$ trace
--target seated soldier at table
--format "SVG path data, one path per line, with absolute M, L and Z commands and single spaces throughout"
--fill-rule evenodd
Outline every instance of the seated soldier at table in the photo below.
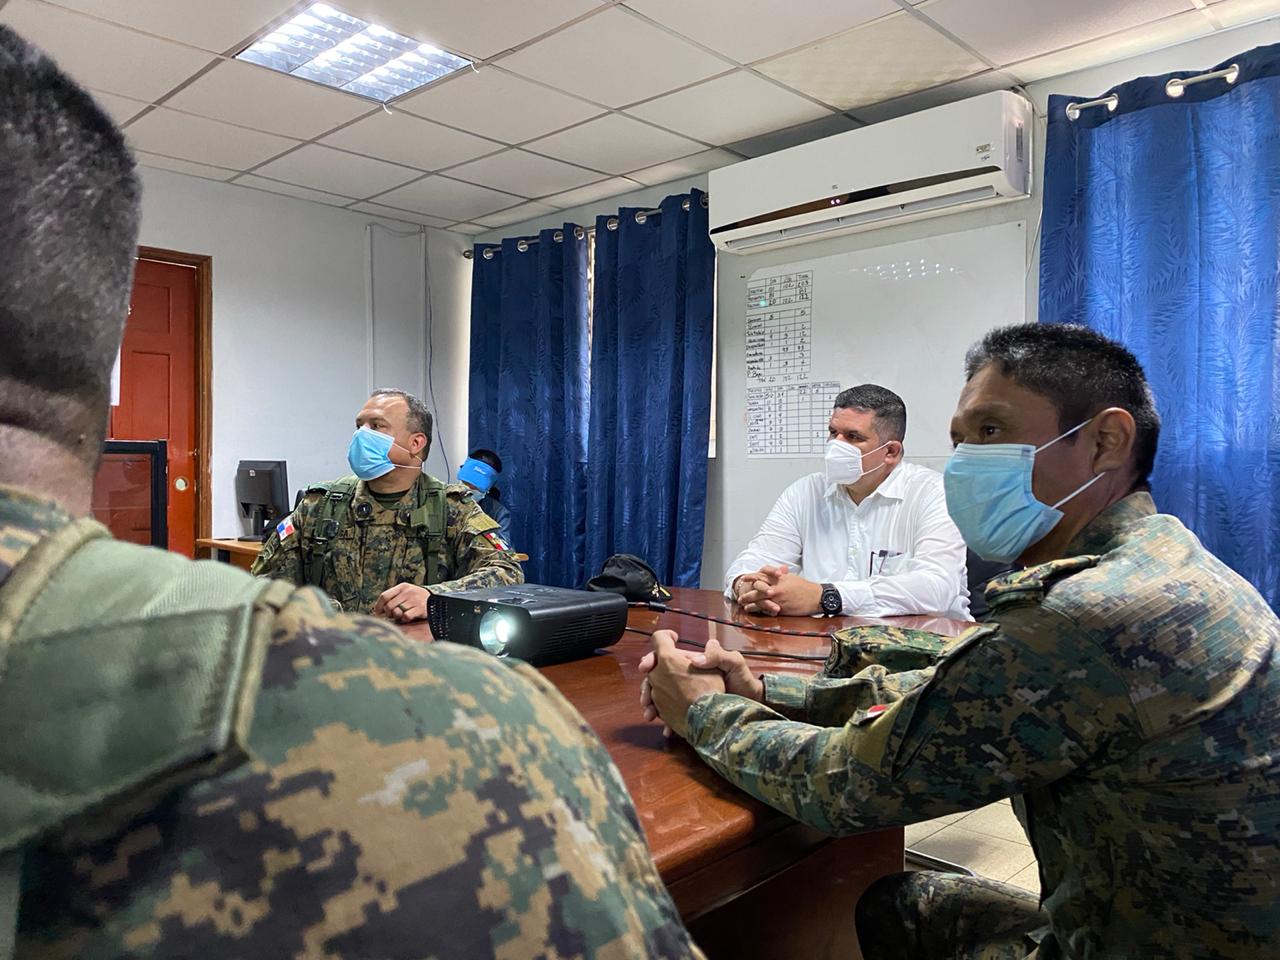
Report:
M 768 615 L 856 615 L 872 617 L 929 613 L 969 620 L 964 542 L 946 510 L 941 476 L 931 469 L 904 461 L 907 409 L 898 394 L 872 383 L 845 389 L 835 399 L 828 427 L 824 471 L 800 478 L 781 494 L 756 536 L 728 568 L 725 578 L 726 598 L 739 601 L 747 612 Z
M 88 515 L 108 412 L 110 375 L 125 324 L 141 213 L 141 185 L 124 138 L 101 108 L 38 51 L 0 24 L 0 478 L 0 954 L 21 958 L 364 958 L 657 957 L 678 960 L 698 955 L 656 870 L 620 774 L 580 716 L 539 672 L 456 645 L 412 643 L 387 622 L 336 612 L 318 590 L 256 579 L 231 567 L 116 541 Z
M 401 390 L 375 390 L 356 417 L 356 429 L 349 446 L 348 461 L 354 475 L 311 487 L 295 511 L 276 526 L 251 570 L 257 576 L 320 587 L 346 611 L 374 614 L 405 622 L 426 618 L 429 593 L 524 582 L 523 572 L 496 522 L 481 510 L 464 484 L 445 484 L 422 471 L 430 445 L 432 416 L 419 399 Z
M 860 669 L 885 631 L 868 626 L 841 634 L 819 679 L 753 674 L 740 655 L 722 652 L 714 642 L 697 658 L 676 650 L 674 633 L 656 633 L 641 700 L 722 776 L 789 815 L 830 833 L 852 833 L 929 819 L 1010 798 L 1038 856 L 1043 897 L 985 879 L 924 872 L 893 876 L 874 885 L 858 905 L 858 933 L 867 957 L 977 957 L 1272 958 L 1280 953 L 1280 623 L 1255 588 L 1208 552 L 1175 517 L 1157 513 L 1147 483 L 1157 451 L 1159 421 L 1142 368 L 1128 349 L 1082 327 L 1031 323 L 992 331 L 968 353 L 964 388 L 951 427 L 956 450 L 946 470 L 947 507 L 971 549 L 987 559 L 1025 564 L 987 589 L 992 619 L 950 644 L 935 666 L 896 677 L 877 664 Z

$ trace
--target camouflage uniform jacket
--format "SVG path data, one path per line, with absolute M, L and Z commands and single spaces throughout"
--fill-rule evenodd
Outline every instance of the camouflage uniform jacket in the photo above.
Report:
M 26 852 L 16 949 L 17 958 L 372 958 L 700 958 L 654 866 L 620 774 L 580 716 L 538 672 L 454 644 L 413 644 L 386 622 L 332 611 L 322 595 L 307 587 L 280 599 L 259 676 L 245 763 L 174 792 L 166 800 L 93 836 L 52 831 Z M 69 522 L 62 510 L 0 487 L 0 581 L 39 540 Z M 69 657 L 94 657 L 96 604 L 89 604 L 83 636 L 58 636 Z M 99 731 L 85 731 L 88 739 L 109 742 Z M 182 625 L 175 624 L 174 645 L 183 643 Z
M 1039 860 L 1044 905 L 1050 920 L 1037 960 L 1094 957 L 1280 957 L 1280 622 L 1253 588 L 1213 556 L 1173 517 L 1157 514 L 1148 493 L 1135 493 L 1098 516 L 1072 543 L 1065 559 L 1005 576 L 988 590 L 994 621 L 969 630 L 943 652 L 934 667 L 897 676 L 865 663 L 862 640 L 875 639 L 882 629 L 862 628 L 842 634 L 818 679 L 766 675 L 766 704 L 724 694 L 701 697 L 688 711 L 690 741 L 709 766 L 750 793 L 806 823 L 836 834 L 917 822 L 1010 797 Z
M 371 496 L 364 481 L 357 484 L 324 565 L 324 572 L 320 586 L 348 612 L 370 613 L 381 592 L 403 582 L 425 585 L 429 581 L 423 543 L 410 524 L 410 514 L 430 479 L 424 473 L 395 506 L 384 508 Z M 434 590 L 461 590 L 523 582 L 523 571 L 498 532 L 498 525 L 477 506 L 465 485 L 447 485 L 447 525 Z M 270 535 L 252 568 L 253 575 L 285 580 L 300 586 L 309 583 L 310 557 L 324 493 L 310 491 L 290 516 Z

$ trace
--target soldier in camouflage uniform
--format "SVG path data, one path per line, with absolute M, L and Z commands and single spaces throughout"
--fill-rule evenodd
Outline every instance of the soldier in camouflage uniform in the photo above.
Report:
M 320 587 L 345 610 L 387 616 L 401 622 L 425 618 L 430 591 L 460 590 L 523 582 L 523 571 L 499 531 L 499 525 L 477 505 L 464 484 L 445 485 L 420 470 L 429 449 L 432 417 L 420 400 L 402 390 L 376 390 L 358 415 L 349 460 L 354 471 L 366 473 L 359 449 L 364 442 L 390 436 L 389 449 L 370 473 L 384 472 L 365 480 L 354 476 L 312 487 L 292 514 L 276 526 L 251 569 L 258 576 Z
M 599 958 L 698 957 L 649 856 L 621 777 L 579 715 L 536 671 L 451 644 L 412 644 L 387 622 L 339 612 L 315 589 L 253 578 L 231 567 L 114 541 L 87 517 L 107 409 L 109 377 L 126 313 L 139 215 L 139 184 L 122 137 L 100 108 L 14 33 L 0 28 L 0 319 L 0 610 L 0 956 L 58 958 Z
M 1280 955 L 1280 624 L 1255 589 L 1204 549 L 1178 519 L 1157 513 L 1145 482 L 1155 458 L 1159 423 L 1142 370 L 1129 351 L 1084 328 L 1034 324 L 993 331 L 968 354 L 966 386 L 951 428 L 958 450 L 947 470 L 948 508 L 969 545 L 985 558 L 1026 564 L 987 588 L 992 620 L 947 643 L 909 631 L 870 627 L 841 632 L 819 677 L 754 676 L 741 657 L 712 645 L 704 658 L 680 654 L 670 633 L 657 636 L 642 693 L 648 718 L 659 716 L 725 778 L 799 820 L 837 835 L 916 822 L 1010 798 L 1038 858 L 1043 902 L 1004 884 L 943 874 L 906 874 L 881 879 L 860 900 L 857 921 L 865 956 L 877 958 L 1268 958 Z

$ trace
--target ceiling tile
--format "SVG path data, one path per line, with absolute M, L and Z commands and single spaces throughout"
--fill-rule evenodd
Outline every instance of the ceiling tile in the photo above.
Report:
M 722 149 L 714 149 L 687 157 L 628 173 L 629 178 L 645 185 L 658 185 L 682 178 L 690 177 L 740 161 L 742 158 L 735 153 Z
M 646 99 L 728 70 L 728 63 L 616 7 L 572 26 L 502 60 L 504 68 L 615 108 Z
M 432 85 L 420 93 L 409 96 L 397 104 L 399 109 L 509 143 L 517 143 L 564 128 L 603 113 L 599 107 L 492 67 L 486 67 L 474 72 L 469 71 L 447 81 Z
M 165 102 L 166 106 L 241 125 L 301 139 L 311 139 L 374 108 L 370 101 L 241 61 L 224 61 Z
M 702 151 L 703 145 L 618 114 L 611 114 L 525 145 L 527 149 L 582 164 L 611 173 L 622 174 L 630 170 Z
M 758 70 L 819 100 L 846 109 L 877 103 L 967 76 L 988 68 L 979 59 L 904 11 L 760 65 Z
M 626 112 L 688 136 L 720 145 L 831 115 L 831 111 L 748 72 L 741 71 L 629 108 Z
M 440 176 L 432 176 L 389 192 L 377 198 L 379 202 L 436 216 L 460 220 L 466 220 L 508 207 L 524 198 Z
M 866 124 L 871 124 L 977 96 L 994 91 L 1009 89 L 1019 82 L 1007 74 L 996 71 L 988 71 L 981 74 L 860 109 L 855 114 L 856 118 Z
M 450 169 L 449 176 L 525 196 L 539 197 L 600 180 L 602 173 L 516 149 L 515 148 Z
M 485 59 L 539 36 L 578 16 L 600 7 L 598 0 L 341 0 L 341 9 L 409 36 L 476 59 Z
M 315 144 L 308 144 L 285 156 L 275 160 L 254 172 L 261 175 L 345 196 L 365 198 L 392 188 L 421 175 L 416 171 L 376 159 L 354 155 Z
M 138 163 L 143 166 L 152 167 L 209 179 L 225 181 L 236 175 L 239 171 L 152 154 L 142 151 L 135 151 L 135 156 Z
M 766 135 L 727 145 L 729 149 L 746 157 L 760 156 L 858 128 L 861 123 L 840 113 L 820 120 L 777 131 Z
M 1127 0 L 1121 4 L 1113 0 L 1074 0 L 1070 3 L 1031 3 L 1026 0 L 940 0 L 922 9 L 925 15 L 996 63 L 1009 64 L 1187 11 L 1190 7 L 1188 0 Z
M 558 212 L 559 208 L 544 203 L 530 202 L 476 218 L 475 223 L 491 228 L 503 227 L 539 217 L 544 217 Z
M 1025 84 L 1094 67 L 1150 52 L 1214 32 L 1213 27 L 1208 18 L 1195 10 L 1185 14 L 1131 29 L 1116 35 L 1089 42 L 1009 66 L 1005 71 Z M 1091 90 L 1073 92 L 1092 96 Z
M 337 206 L 346 206 L 351 203 L 352 198 L 281 182 L 250 174 L 246 174 L 236 179 L 235 185 L 244 186 L 305 200 Z
M 371 202 L 362 202 L 352 205 L 349 209 L 369 214 L 437 228 L 443 228 L 449 226 L 453 221 Z
M 70 8 L 142 31 L 176 40 L 219 53 L 229 50 L 257 33 L 296 4 L 293 0 L 235 0 L 231 2 L 208 2 L 204 0 L 57 0 L 59 5 Z
M 127 130 L 128 139 L 137 149 L 227 167 L 243 169 L 256 165 L 293 147 L 297 141 L 159 107 L 130 124 Z
M 644 185 L 633 178 L 614 177 L 602 181 L 552 196 L 542 198 L 543 202 L 558 208 L 565 209 L 587 204 L 639 189 Z
M 481 225 L 468 223 L 458 223 L 449 228 L 450 231 L 467 235 L 476 235 L 487 232 L 490 228 L 485 227 Z
M 388 114 L 380 110 L 374 114 L 323 138 L 321 142 L 357 153 L 401 163 L 424 170 L 437 170 L 502 149 L 500 144 L 398 111 Z
M 899 9 L 892 0 L 750 0 L 626 0 L 626 5 L 676 31 L 741 63 L 749 63 L 846 30 Z
M 150 105 L 144 102 L 96 90 L 90 91 L 94 99 L 110 116 L 116 124 L 122 126 Z
M 0 11 L 0 20 L 55 59 L 63 70 L 84 86 L 151 102 L 157 99 L 207 65 L 212 59 L 208 53 L 150 37 L 110 24 L 103 23 L 53 6 L 35 4 L 27 0 L 10 0 Z

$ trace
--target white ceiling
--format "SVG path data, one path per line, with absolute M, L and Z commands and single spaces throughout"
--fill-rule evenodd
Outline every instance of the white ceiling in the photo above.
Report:
M 306 0 L 0 0 L 0 19 L 49 52 L 121 123 L 144 165 L 471 234 L 616 195 L 931 106 L 1100 64 L 1278 13 L 1280 0 L 529 0 L 327 0 L 331 5 L 477 61 L 475 66 L 383 108 L 370 101 L 229 59 L 268 28 L 308 5 Z

